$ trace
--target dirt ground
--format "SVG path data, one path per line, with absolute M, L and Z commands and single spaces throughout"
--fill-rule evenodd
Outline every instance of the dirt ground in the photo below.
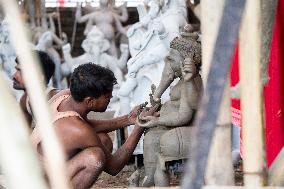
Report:
M 129 165 L 124 168 L 117 176 L 112 176 L 106 173 L 102 173 L 99 178 L 91 189 L 95 189 L 112 188 L 127 188 L 129 185 L 127 178 L 129 178 L 131 174 L 135 171 L 134 167 L 134 163 L 133 165 Z M 235 178 L 235 185 L 238 186 L 243 186 L 243 178 L 242 165 L 240 165 L 234 168 Z M 180 183 L 181 177 L 179 176 L 175 177 L 172 177 L 171 180 L 171 186 L 178 186 Z M 1 174 L 0 176 L 0 189 L 4 189 L 4 188 L 1 183 L 3 183 L 3 178 Z
M 126 170 L 122 170 L 118 175 L 114 177 L 109 175 L 106 173 L 101 174 L 101 175 L 92 188 L 93 189 L 114 188 L 125 188 L 129 187 L 129 184 L 127 178 L 129 178 L 133 172 L 134 171 Z M 172 178 L 171 181 L 171 186 L 178 186 L 179 184 L 180 183 L 178 178 Z
M 111 176 L 106 173 L 103 173 L 99 178 L 96 183 L 92 188 L 93 189 L 112 188 L 125 188 L 129 187 L 129 184 L 127 180 L 134 171 L 134 166 L 132 165 L 128 165 L 130 166 L 126 166 L 117 176 Z M 234 168 L 235 180 L 235 185 L 238 186 L 243 186 L 243 175 L 242 166 L 240 163 L 240 165 Z M 172 177 L 171 180 L 171 186 L 178 186 L 180 183 L 181 177 L 179 176 L 177 177 Z

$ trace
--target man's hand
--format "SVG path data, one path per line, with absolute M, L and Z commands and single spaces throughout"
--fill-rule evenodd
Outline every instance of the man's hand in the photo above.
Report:
M 149 128 L 149 127 L 153 127 L 158 125 L 160 113 L 158 112 L 157 111 L 157 110 L 159 106 L 158 104 L 154 106 L 147 110 L 143 110 L 139 115 L 137 118 L 137 122 L 139 126 Z
M 140 105 L 136 106 L 135 106 L 128 115 L 129 125 L 134 125 L 136 121 L 136 119 L 138 115 L 138 113 L 140 109 Z

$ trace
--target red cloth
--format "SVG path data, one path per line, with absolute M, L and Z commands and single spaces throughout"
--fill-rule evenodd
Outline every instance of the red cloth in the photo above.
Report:
M 284 100 L 284 65 L 284 0 L 279 0 L 276 15 L 275 23 L 272 37 L 272 41 L 270 57 L 269 68 L 269 76 L 270 78 L 268 83 L 264 90 L 265 102 L 266 127 L 265 131 L 266 141 L 266 146 L 267 164 L 269 167 L 283 146 L 284 144 L 284 120 L 283 116 Z
M 239 62 L 238 64 L 239 59 L 239 55 L 238 44 L 237 44 L 233 57 L 232 61 L 231 74 L 231 86 L 235 86 L 239 81 Z M 240 104 L 240 100 L 234 99 L 231 100 L 231 101 L 232 123 L 234 126 L 238 126 L 241 127 L 241 115 Z M 240 154 L 242 158 L 243 151 L 242 138 L 240 134 Z
M 284 120 L 283 116 L 284 100 L 284 38 L 284 0 L 279 0 L 277 10 L 274 28 L 273 31 L 271 48 L 269 64 L 269 81 L 264 90 L 265 120 L 266 153 L 267 161 L 267 166 L 270 166 L 273 161 L 276 157 L 280 151 L 284 144 Z M 239 81 L 238 58 L 238 48 L 236 48 L 235 54 L 233 58 L 233 62 L 231 76 L 231 85 L 233 86 Z M 232 100 L 232 123 L 235 125 L 241 126 L 239 118 L 241 119 L 241 114 L 237 112 L 240 110 L 240 101 Z M 242 143 L 240 148 L 242 153 Z
M 231 71 L 231 86 L 235 86 L 239 81 L 239 68 L 238 59 L 239 61 L 238 52 L 238 44 L 237 44 L 233 57 Z M 241 122 L 240 105 L 240 100 L 232 99 L 231 103 L 232 117 L 232 124 L 236 126 L 241 126 Z

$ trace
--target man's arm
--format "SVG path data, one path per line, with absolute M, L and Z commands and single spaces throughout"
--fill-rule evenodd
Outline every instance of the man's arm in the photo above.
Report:
M 113 154 L 107 155 L 106 153 L 107 161 L 106 159 L 106 164 L 104 170 L 104 171 L 113 176 L 117 175 L 123 168 L 128 162 L 132 155 L 136 147 L 138 142 L 144 131 L 144 129 L 143 128 L 136 125 L 134 129 L 123 145 L 112 155 Z
M 137 144 L 144 131 L 144 129 L 143 128 L 136 125 L 134 129 L 123 145 L 113 154 L 110 153 L 104 146 L 97 135 L 88 123 L 81 121 L 76 122 L 79 123 L 76 127 L 74 124 L 74 132 L 78 133 L 79 131 L 79 134 L 71 134 L 74 136 L 72 140 L 68 137 L 70 142 L 72 143 L 72 148 L 79 149 L 86 149 L 90 147 L 96 147 L 100 148 L 104 151 L 106 158 L 105 164 L 104 167 L 104 171 L 113 176 L 119 173 L 129 160 L 130 159 Z M 62 134 L 63 132 L 66 138 L 66 131 L 62 131 Z M 73 129 L 69 127 L 68 126 L 69 131 Z M 77 129 L 80 128 L 80 130 Z
M 136 119 L 139 106 L 136 106 L 129 114 L 119 117 L 107 120 L 87 120 L 87 122 L 91 125 L 95 132 L 99 133 L 100 132 L 110 132 L 118 129 L 123 128 L 130 125 L 134 125 Z
M 117 129 L 123 128 L 127 126 L 133 124 L 131 123 L 130 123 L 128 115 L 124 115 L 124 116 L 119 117 L 107 120 L 88 120 L 88 123 L 91 125 L 95 132 L 99 133 L 100 132 L 109 132 L 113 131 Z

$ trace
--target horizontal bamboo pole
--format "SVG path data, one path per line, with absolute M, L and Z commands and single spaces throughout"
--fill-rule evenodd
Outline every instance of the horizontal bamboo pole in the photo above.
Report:
M 43 77 L 40 73 L 40 69 L 38 64 L 36 64 L 35 57 L 33 57 L 30 51 L 30 46 L 28 42 L 28 38 L 26 30 L 24 24 L 20 18 L 20 13 L 16 3 L 16 1 L 6 0 L 0 0 L 2 6 L 8 20 L 9 26 L 9 30 L 11 34 L 12 42 L 21 63 L 22 72 L 25 83 L 26 88 L 28 93 L 37 125 L 42 139 L 43 151 L 45 155 L 47 173 L 49 177 L 51 186 L 54 189 L 65 189 L 69 188 L 67 177 L 65 164 L 64 159 L 64 155 L 62 151 L 61 146 L 57 138 L 54 130 L 51 123 L 51 117 L 48 106 L 47 102 L 47 98 L 44 92 Z
M 19 105 L 13 97 L 9 92 L 9 89 L 5 82 L 4 77 L 0 71 L 0 89 L 1 93 L 0 104 L 0 163 L 1 171 L 5 176 L 5 180 L 8 188 L 15 189 L 21 188 L 22 189 L 43 189 L 47 188 L 42 175 L 40 171 L 39 165 L 35 154 L 30 143 L 27 124 L 20 110 Z

